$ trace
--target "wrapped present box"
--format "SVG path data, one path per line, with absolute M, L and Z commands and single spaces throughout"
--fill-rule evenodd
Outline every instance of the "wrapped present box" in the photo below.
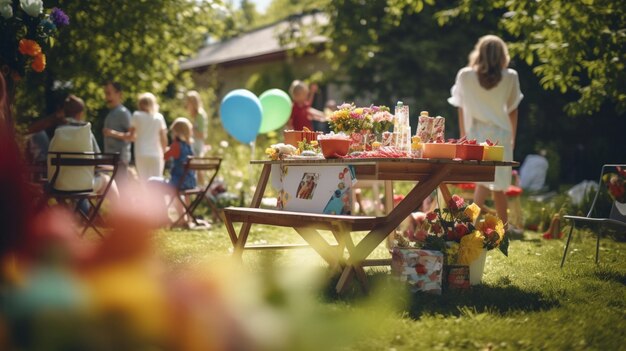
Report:
M 395 247 L 392 252 L 392 272 L 402 280 L 407 282 L 411 291 L 414 292 L 421 291 L 440 295 L 442 291 L 442 277 L 444 260 L 444 256 L 442 252 L 412 248 L 405 248 Z
M 446 286 L 447 290 L 466 290 L 470 288 L 470 270 L 469 266 L 459 265 L 448 265 L 445 270 L 446 280 Z

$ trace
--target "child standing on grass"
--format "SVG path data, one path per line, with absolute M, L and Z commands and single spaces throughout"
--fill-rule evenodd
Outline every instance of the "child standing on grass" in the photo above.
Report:
M 178 117 L 173 123 L 170 128 L 173 140 L 172 144 L 168 147 L 164 154 L 165 160 L 172 158 L 173 162 L 170 171 L 171 177 L 168 184 L 181 190 L 190 189 L 196 187 L 196 176 L 194 171 L 189 171 L 185 176 L 185 166 L 188 157 L 194 155 L 192 148 L 193 139 L 191 135 L 193 127 L 190 121 L 182 117 Z
M 194 171 L 189 171 L 185 175 L 185 167 L 188 157 L 193 155 L 193 151 L 191 145 L 193 141 L 192 134 L 193 127 L 190 121 L 183 117 L 178 117 L 171 125 L 170 130 L 173 141 L 164 154 L 164 159 L 173 159 L 172 166 L 170 169 L 170 178 L 167 182 L 162 178 L 156 177 L 150 178 L 150 183 L 164 191 L 165 195 L 171 198 L 178 196 L 178 190 L 182 190 L 191 189 L 196 187 L 196 176 Z M 178 215 L 184 212 L 181 202 L 174 199 L 173 203 L 175 204 Z M 191 218 L 182 218 L 186 222 L 188 227 L 192 225 Z M 189 204 L 189 199 L 185 197 L 184 201 Z M 166 201 L 166 203 L 171 203 L 171 201 Z
M 291 116 L 288 125 L 288 129 L 299 131 L 303 130 L 306 126 L 309 130 L 314 130 L 312 120 L 324 121 L 324 114 L 320 111 L 311 107 L 315 94 L 318 88 L 316 84 L 311 85 L 311 89 L 310 90 L 307 84 L 296 79 L 291 85 L 289 91 L 293 102 Z
M 163 151 L 167 146 L 167 130 L 164 118 L 158 111 L 158 106 L 155 95 L 148 93 L 144 93 L 138 96 L 138 111 L 135 111 L 131 117 L 131 126 L 128 133 L 131 141 L 134 141 L 134 152 L 136 168 L 140 179 L 146 180 L 152 177 L 162 177 L 164 168 Z

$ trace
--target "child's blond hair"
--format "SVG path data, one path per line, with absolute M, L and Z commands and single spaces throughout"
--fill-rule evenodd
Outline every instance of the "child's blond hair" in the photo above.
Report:
M 147 92 L 143 93 L 138 96 L 138 106 L 139 110 L 152 114 L 158 112 L 159 106 L 158 106 L 156 98 L 154 94 Z
M 204 109 L 202 101 L 200 94 L 196 91 L 192 90 L 187 92 L 186 96 L 187 102 L 192 104 L 191 105 L 198 115 L 199 114 L 204 112 Z
M 300 93 L 302 91 L 308 91 L 308 86 L 305 82 L 298 80 L 294 80 L 291 85 L 289 89 L 289 92 L 292 97 L 296 94 Z
M 170 127 L 170 132 L 172 132 L 173 136 L 181 139 L 189 144 L 193 142 L 192 135 L 192 131 L 193 127 L 191 123 L 186 117 L 180 117 L 175 119 Z

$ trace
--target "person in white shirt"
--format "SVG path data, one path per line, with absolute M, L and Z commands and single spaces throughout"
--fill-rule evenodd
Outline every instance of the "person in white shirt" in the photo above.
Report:
M 510 60 L 507 46 L 501 38 L 493 35 L 487 35 L 480 38 L 469 57 L 469 64 L 458 72 L 455 84 L 451 90 L 451 97 L 447 101 L 458 108 L 460 132 L 461 137 L 465 136 L 469 139 L 476 139 L 480 142 L 490 140 L 504 146 L 505 152 L 504 160 L 512 161 L 518 118 L 518 106 L 523 97 L 520 88 L 518 75 L 515 70 L 507 68 Z M 504 223 L 508 222 L 506 191 L 511 183 L 512 167 L 497 167 L 494 182 L 477 184 L 474 199 L 475 203 L 482 208 L 490 189 L 492 190 L 497 214 Z
M 164 150 L 167 146 L 167 130 L 164 118 L 158 111 L 159 106 L 154 95 L 150 93 L 141 93 L 138 99 L 138 109 L 131 117 L 130 127 L 128 132 L 130 140 L 134 141 L 134 150 L 135 164 L 137 169 L 138 175 L 141 180 L 146 181 L 151 177 L 163 177 L 164 161 L 163 156 Z
M 520 186 L 525 190 L 533 192 L 538 192 L 544 190 L 546 177 L 549 166 L 548 160 L 545 156 L 547 151 L 542 150 L 537 154 L 531 154 L 526 156 L 520 168 Z

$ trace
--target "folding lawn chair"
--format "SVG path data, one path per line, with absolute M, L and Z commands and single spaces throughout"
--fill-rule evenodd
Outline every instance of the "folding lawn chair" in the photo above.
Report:
M 599 256 L 600 238 L 602 234 L 601 229 L 604 228 L 609 228 L 626 233 L 626 204 L 621 204 L 615 201 L 613 201 L 610 213 L 608 218 L 595 217 L 596 213 L 596 207 L 600 193 L 607 188 L 603 183 L 603 176 L 608 173 L 614 171 L 619 167 L 626 169 L 626 165 L 603 165 L 599 181 L 599 185 L 590 209 L 586 217 L 565 215 L 564 218 L 571 221 L 571 226 L 561 262 L 561 268 L 563 267 L 566 257 L 574 228 L 575 229 L 576 223 L 597 224 L 597 230 L 596 257 L 595 259 L 596 265 L 599 261 Z
M 78 213 L 84 224 L 81 235 L 84 234 L 90 226 L 99 236 L 103 236 L 94 223 L 95 219 L 99 217 L 99 212 L 103 202 L 111 187 L 114 178 L 117 172 L 119 157 L 118 153 L 71 152 L 49 152 L 50 158 L 50 166 L 55 168 L 47 186 L 47 198 L 53 198 L 61 205 L 69 207 L 73 207 L 74 212 Z M 92 186 L 84 189 L 76 190 L 59 190 L 60 176 L 64 170 L 77 167 L 82 167 L 93 174 L 95 168 L 107 172 L 111 172 L 111 178 L 104 187 L 103 191 L 99 193 L 93 190 L 93 175 L 92 177 Z M 81 212 L 81 204 L 86 202 L 91 206 L 87 213 Z M 63 181 L 67 182 L 67 178 Z
M 199 221 L 193 214 L 204 198 L 213 213 L 217 213 L 218 209 L 216 205 L 207 195 L 207 194 L 221 166 L 222 158 L 216 157 L 196 157 L 190 156 L 187 160 L 184 172 L 177 187 L 179 189 L 189 172 L 194 171 L 197 173 L 204 172 L 211 175 L 204 178 L 208 180 L 205 185 L 198 184 L 195 188 L 183 190 L 178 190 L 177 198 L 182 204 L 185 210 L 172 225 L 172 227 L 176 226 L 186 215 L 190 216 L 196 225 L 200 225 Z M 187 198 L 191 200 L 188 205 L 185 200 Z M 174 199 L 171 200 L 170 205 L 173 203 Z

